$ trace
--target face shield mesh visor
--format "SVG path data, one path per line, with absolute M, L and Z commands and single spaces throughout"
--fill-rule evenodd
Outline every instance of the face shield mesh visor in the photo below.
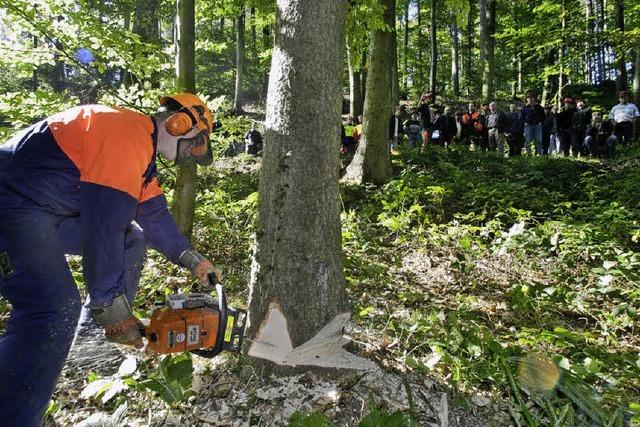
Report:
M 211 164 L 213 160 L 209 136 L 209 132 L 205 130 L 190 138 L 178 138 L 177 148 L 176 163 L 181 164 L 188 164 L 194 162 L 202 166 L 207 166 Z

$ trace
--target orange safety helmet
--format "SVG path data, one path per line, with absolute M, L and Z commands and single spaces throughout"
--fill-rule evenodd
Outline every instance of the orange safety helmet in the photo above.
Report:
M 175 102 L 183 107 L 170 116 L 165 122 L 165 128 L 170 135 L 177 136 L 184 135 L 190 131 L 196 126 L 200 132 L 205 131 L 209 134 L 212 132 L 214 124 L 214 117 L 206 104 L 196 95 L 184 92 L 174 95 L 161 97 L 159 101 L 161 106 L 165 106 L 171 102 Z

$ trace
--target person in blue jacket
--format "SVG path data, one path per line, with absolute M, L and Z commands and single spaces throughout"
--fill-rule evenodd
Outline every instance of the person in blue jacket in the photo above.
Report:
M 96 105 L 84 105 L 58 113 L 21 131 L 0 147 L 0 293 L 13 307 L 4 334 L 0 338 L 0 423 L 4 426 L 28 427 L 40 425 L 76 332 L 94 322 L 103 328 L 106 340 L 142 348 L 141 324 L 131 310 L 148 244 L 166 255 L 169 260 L 187 267 L 203 282 L 210 273 L 221 275 L 206 258 L 194 250 L 176 226 L 156 177 L 156 153 L 179 163 L 196 162 L 204 166 L 212 162 L 209 135 L 213 128 L 213 116 L 203 101 L 193 94 L 183 93 L 161 99 L 159 111 L 152 117 L 125 109 Z M 81 254 L 84 280 L 89 296 L 84 306 L 64 254 Z

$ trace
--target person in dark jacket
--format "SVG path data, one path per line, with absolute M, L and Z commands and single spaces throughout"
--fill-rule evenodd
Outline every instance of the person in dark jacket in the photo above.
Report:
M 551 141 L 552 136 L 556 133 L 555 124 L 555 116 L 550 105 L 545 105 L 544 109 L 545 111 L 545 118 L 542 125 L 543 152 L 543 154 L 552 154 L 555 148 Z
M 245 144 L 245 152 L 251 155 L 256 156 L 262 151 L 263 141 L 261 133 L 257 129 L 256 122 L 254 121 L 250 130 L 246 133 L 244 138 Z M 345 135 L 344 126 L 342 126 L 342 145 L 346 145 L 346 137 Z
M 402 142 L 404 134 L 404 130 L 402 120 L 401 118 L 402 114 L 402 110 L 398 107 L 394 115 L 390 117 L 389 126 L 389 139 L 390 149 L 396 149 Z
M 417 110 L 413 110 L 411 114 L 410 118 L 403 123 L 405 133 L 408 137 L 408 148 L 413 149 L 421 143 L 421 129 L 422 129 Z
M 615 146 L 617 142 L 617 138 L 613 133 L 614 128 L 612 122 L 609 120 L 603 120 L 603 115 L 601 111 L 595 110 L 592 115 L 592 122 L 585 128 L 586 136 L 584 140 L 585 149 L 590 156 L 602 156 L 613 157 Z
M 535 148 L 538 155 L 542 154 L 542 122 L 544 121 L 545 115 L 543 108 L 539 104 L 533 91 L 528 91 L 526 95 L 526 105 L 520 110 L 520 119 L 524 126 L 524 141 L 527 154 L 530 154 L 530 143 L 535 140 Z
M 586 128 L 592 123 L 592 112 L 590 107 L 587 107 L 583 97 L 576 97 L 576 105 L 577 109 L 574 114 L 572 120 L 572 128 L 575 136 L 572 142 L 572 152 L 575 157 L 579 153 L 583 155 L 588 155 L 588 152 L 584 151 L 585 147 L 584 142 L 586 135 Z
M 509 148 L 509 157 L 522 155 L 521 154 L 524 142 L 524 127 L 522 122 L 521 115 L 516 105 L 512 103 L 510 106 L 510 112 L 506 114 L 507 128 L 506 137 Z
M 419 101 L 418 105 L 418 109 L 420 117 L 420 121 L 422 126 L 422 130 L 423 148 L 427 146 L 430 138 L 430 134 L 432 130 L 433 123 L 432 122 L 432 114 L 430 105 L 434 102 L 434 97 L 432 93 L 423 93 Z
M 570 155 L 571 147 L 577 145 L 577 140 L 578 138 L 573 128 L 573 117 L 577 110 L 574 105 L 572 97 L 564 97 L 564 106 L 557 115 L 556 124 L 557 122 L 558 135 L 560 139 L 561 149 L 566 157 Z M 576 151 L 573 155 L 577 155 Z

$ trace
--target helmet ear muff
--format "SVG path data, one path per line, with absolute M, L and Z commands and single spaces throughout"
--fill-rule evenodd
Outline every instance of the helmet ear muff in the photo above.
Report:
M 176 112 L 169 117 L 165 122 L 165 128 L 168 133 L 173 136 L 179 136 L 184 135 L 190 131 L 193 127 L 193 122 L 191 118 L 187 113 L 181 112 Z

